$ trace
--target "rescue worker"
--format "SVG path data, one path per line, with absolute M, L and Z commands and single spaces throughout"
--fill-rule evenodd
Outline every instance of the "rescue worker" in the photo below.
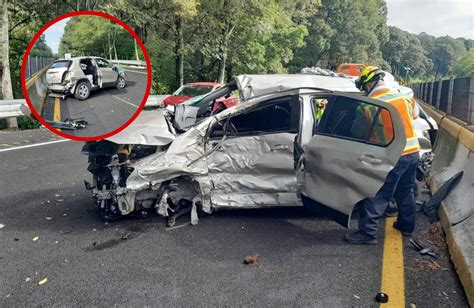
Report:
M 419 157 L 419 146 L 413 125 L 413 121 L 415 117 L 414 108 L 415 104 L 413 99 L 395 91 L 386 85 L 383 80 L 384 74 L 378 67 L 372 66 L 368 66 L 362 71 L 360 76 L 356 81 L 356 85 L 359 89 L 364 91 L 370 98 L 381 100 L 390 104 L 396 108 L 403 122 L 405 130 L 406 144 L 400 158 L 395 166 L 389 173 L 383 185 L 374 198 L 369 198 L 363 201 L 360 208 L 359 227 L 358 231 L 345 235 L 345 240 L 351 243 L 358 244 L 376 244 L 378 220 L 384 213 L 392 197 L 395 197 L 398 205 L 398 218 L 392 226 L 406 236 L 410 236 L 414 230 L 415 224 L 415 206 L 414 191 L 416 170 Z

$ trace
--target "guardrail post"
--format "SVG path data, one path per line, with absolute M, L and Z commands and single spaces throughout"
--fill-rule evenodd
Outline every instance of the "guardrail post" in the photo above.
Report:
M 434 82 L 429 82 L 429 86 L 428 101 L 430 105 L 434 106 L 433 96 L 433 92 Z
M 439 110 L 440 105 L 441 93 L 442 89 L 442 85 L 443 81 L 441 80 L 439 80 L 438 84 L 437 95 L 435 103 L 436 110 L 437 109 Z
M 468 101 L 468 111 L 467 120 L 468 124 L 474 124 L 474 73 L 470 78 L 469 94 Z
M 454 81 L 454 77 L 451 77 L 449 83 L 448 99 L 447 104 L 447 114 L 449 115 L 451 114 L 452 104 L 453 93 Z

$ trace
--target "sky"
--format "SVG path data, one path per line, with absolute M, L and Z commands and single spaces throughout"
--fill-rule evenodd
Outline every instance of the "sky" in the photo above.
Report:
M 424 32 L 436 36 L 443 36 L 448 35 L 455 38 L 460 37 L 474 39 L 474 0 L 386 0 L 388 8 L 388 24 L 409 32 L 417 34 Z
M 71 18 L 66 18 L 56 23 L 51 26 L 44 32 L 46 41 L 46 44 L 51 48 L 53 53 L 58 53 L 59 45 L 62 36 L 64 32 L 64 28 L 66 24 L 69 20 Z

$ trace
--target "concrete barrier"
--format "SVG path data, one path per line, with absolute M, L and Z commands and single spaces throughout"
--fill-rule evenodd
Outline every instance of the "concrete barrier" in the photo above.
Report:
M 422 102 L 424 108 L 438 123 L 439 127 L 438 136 L 434 146 L 434 158 L 429 182 L 430 188 L 433 193 L 444 183 L 458 172 L 464 171 L 462 179 L 453 189 L 442 203 L 439 212 L 441 223 L 446 234 L 446 238 L 451 257 L 454 264 L 471 306 L 474 306 L 474 191 L 474 126 L 470 126 L 466 123 L 445 114 Z
M 46 72 L 50 65 L 44 68 L 31 77 L 27 82 L 26 80 L 26 86 L 28 94 L 30 101 L 37 112 L 41 115 L 44 106 L 44 102 L 47 95 Z M 22 110 L 23 114 L 27 110 Z M 24 115 L 30 115 L 29 113 Z

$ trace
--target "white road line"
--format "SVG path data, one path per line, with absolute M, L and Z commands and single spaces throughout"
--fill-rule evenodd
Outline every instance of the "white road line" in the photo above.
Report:
M 22 146 L 15 147 L 3 149 L 0 149 L 0 152 L 4 152 L 16 150 L 28 148 L 51 144 L 65 142 L 70 141 L 72 140 L 66 139 L 60 139 L 62 140 L 48 141 L 50 142 L 39 143 Z
M 144 72 L 132 70 L 127 70 L 127 69 L 124 71 L 128 72 L 126 71 L 131 72 L 142 74 L 143 74 L 147 75 L 148 73 L 149 72 Z
M 123 102 L 132 106 L 137 109 L 138 109 L 138 106 L 135 105 L 115 95 L 112 95 L 113 97 Z

